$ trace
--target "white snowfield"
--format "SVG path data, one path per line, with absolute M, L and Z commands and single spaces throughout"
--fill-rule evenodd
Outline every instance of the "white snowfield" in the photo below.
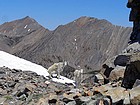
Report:
M 49 76 L 49 74 L 45 68 L 41 66 L 31 62 L 15 56 L 10 54 L 3 51 L 0 51 L 0 67 L 4 67 L 3 66 L 7 67 L 11 69 L 18 69 L 24 71 L 31 71 L 35 72 L 39 75 L 42 75 L 46 77 L 47 76 Z
M 40 65 L 38 65 L 36 64 L 21 58 L 15 56 L 10 54 L 3 51 L 0 51 L 0 67 L 4 67 L 4 66 L 9 68 L 12 69 L 16 69 L 24 71 L 31 71 L 35 72 L 39 75 L 43 75 L 44 77 L 49 76 L 49 74 L 47 70 L 47 69 Z M 75 81 L 74 81 L 62 76 L 60 76 L 60 79 L 55 78 L 51 79 L 56 82 L 59 82 L 64 84 L 66 83 L 70 83 L 74 85 Z

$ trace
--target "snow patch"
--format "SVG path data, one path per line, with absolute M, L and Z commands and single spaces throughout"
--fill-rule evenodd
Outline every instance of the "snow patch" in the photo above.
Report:
M 28 29 L 28 33 L 30 30 L 32 29 Z
M 52 78 L 52 81 L 60 83 L 67 84 L 65 83 L 71 84 L 75 86 L 76 86 L 75 83 L 75 81 L 73 80 L 71 80 L 63 76 L 60 76 L 59 80 L 58 78 Z
M 23 71 L 31 71 L 35 72 L 39 75 L 42 75 L 46 77 L 47 76 L 49 76 L 49 72 L 48 74 L 47 69 L 41 66 L 31 62 L 15 56 L 10 54 L 3 51 L 0 51 L 0 67 L 4 67 L 3 66 L 7 67 L 11 69 L 19 69 Z
M 38 65 L 29 61 L 23 59 L 10 54 L 3 51 L 0 51 L 0 67 L 4 67 L 4 66 L 9 68 L 12 69 L 18 69 L 24 71 L 30 71 L 35 72 L 39 75 L 42 75 L 47 78 L 49 75 L 48 71 L 47 70 L 47 69 L 40 65 Z M 73 84 L 75 87 L 75 81 L 74 81 L 62 76 L 61 75 L 59 79 L 57 78 L 53 78 L 51 79 L 55 82 L 63 83 L 64 85 L 65 83 L 69 84 Z
M 26 25 L 25 24 L 24 29 L 26 29 L 28 25 Z

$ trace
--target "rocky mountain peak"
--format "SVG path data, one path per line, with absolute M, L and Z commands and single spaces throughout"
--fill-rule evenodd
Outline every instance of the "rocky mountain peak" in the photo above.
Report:
M 34 23 L 38 24 L 39 26 L 38 22 L 29 16 L 27 16 L 21 19 L 18 20 L 21 22 L 26 22 L 27 24 L 28 25 Z
M 96 19 L 94 18 L 92 18 L 84 16 L 82 17 L 81 17 L 73 22 L 77 22 L 76 23 L 78 26 L 82 26 L 86 24 L 87 23 L 91 22 L 92 21 Z
M 46 29 L 40 25 L 37 21 L 32 18 L 28 16 L 25 17 L 21 19 L 16 20 L 9 22 L 3 23 L 5 24 L 0 25 L 0 49 L 8 52 L 12 52 L 14 50 L 23 49 L 24 46 L 26 48 L 37 42 L 37 40 L 40 40 L 45 34 L 49 32 L 49 31 L 50 30 Z
M 101 23 L 99 24 L 101 25 L 102 24 L 106 25 L 104 24 L 108 24 L 112 25 L 110 22 L 104 19 L 99 19 L 92 17 L 83 16 L 73 21 L 73 23 L 75 23 L 78 27 L 82 27 L 93 26 L 95 24 Z
M 42 27 L 43 28 L 42 26 L 37 23 L 39 22 L 37 22 L 33 19 L 28 16 L 26 16 L 26 17 L 21 19 L 15 20 L 11 22 L 7 22 L 1 25 L 0 26 L 0 33 L 9 37 L 13 37 L 18 36 L 19 37 L 27 35 L 32 32 L 33 32 L 38 29 Z

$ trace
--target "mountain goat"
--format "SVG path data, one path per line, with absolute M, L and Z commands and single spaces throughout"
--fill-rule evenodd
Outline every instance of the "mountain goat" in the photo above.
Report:
M 57 74 L 57 77 L 60 78 L 60 72 L 62 72 L 64 67 L 67 65 L 67 62 L 58 62 L 60 63 L 55 63 L 48 68 L 48 73 L 49 73 L 51 78 L 52 78 L 53 74 Z

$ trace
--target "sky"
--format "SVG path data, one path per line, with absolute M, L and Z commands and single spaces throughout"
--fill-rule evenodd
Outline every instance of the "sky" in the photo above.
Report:
M 100 19 L 105 19 L 112 23 L 112 24 L 121 26 L 130 27 L 132 26 L 132 23 L 128 20 L 130 9 L 126 8 L 127 0 L 0 0 L 0 24 L 3 24 L 4 22 L 8 22 L 26 17 L 27 16 L 29 16 L 34 19 L 40 24 L 46 28 L 50 30 L 54 30 L 56 28 L 60 25 L 64 25 L 75 20 L 76 19 L 80 18 L 82 16 L 94 17 Z

